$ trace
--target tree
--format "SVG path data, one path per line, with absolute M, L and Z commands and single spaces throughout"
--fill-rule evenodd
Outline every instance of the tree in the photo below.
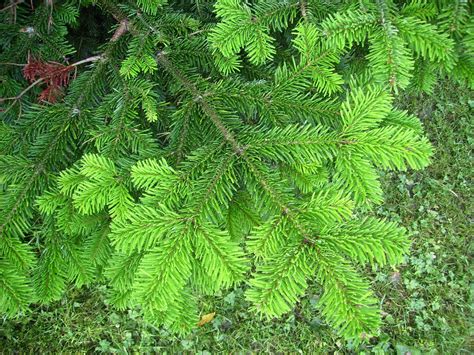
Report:
M 148 320 L 184 334 L 198 322 L 199 297 L 248 280 L 247 296 L 257 313 L 271 318 L 288 312 L 306 291 L 309 280 L 316 280 L 322 289 L 318 305 L 326 320 L 346 338 L 375 334 L 380 324 L 380 310 L 366 277 L 357 270 L 363 264 L 398 265 L 410 248 L 406 230 L 394 223 L 369 216 L 368 208 L 383 201 L 378 175 L 378 169 L 419 169 L 428 165 L 432 149 L 417 118 L 392 106 L 393 94 L 412 85 L 429 91 L 434 80 L 423 81 L 421 72 L 429 67 L 463 80 L 472 80 L 472 62 L 461 60 L 472 48 L 472 20 L 467 20 L 468 5 L 443 2 L 436 9 L 429 2 L 353 1 L 336 2 L 302 1 L 181 1 L 147 0 L 116 2 L 102 0 L 95 2 L 48 2 L 32 8 L 29 3 L 13 2 L 0 11 L 3 26 L 1 63 L 11 63 L 1 70 L 3 104 L 0 145 L 0 311 L 12 316 L 26 309 L 30 303 L 56 301 L 70 282 L 78 287 L 95 282 L 107 283 L 111 302 L 120 309 L 139 305 Z M 105 23 L 114 22 L 112 35 L 89 58 L 76 58 L 71 33 L 79 23 L 82 10 L 100 11 Z M 459 11 L 458 27 L 449 26 L 448 11 Z

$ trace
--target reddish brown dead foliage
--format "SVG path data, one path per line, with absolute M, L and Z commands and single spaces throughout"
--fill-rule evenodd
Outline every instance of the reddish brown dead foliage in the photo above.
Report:
M 65 66 L 59 63 L 49 62 L 45 62 L 31 58 L 29 58 L 28 63 L 23 70 L 24 77 L 32 83 L 42 78 L 42 83 L 46 84 L 46 86 L 37 99 L 40 101 L 46 101 L 52 103 L 56 102 L 63 92 L 63 88 L 68 85 L 70 78 L 70 73 L 74 67 L 72 66 Z

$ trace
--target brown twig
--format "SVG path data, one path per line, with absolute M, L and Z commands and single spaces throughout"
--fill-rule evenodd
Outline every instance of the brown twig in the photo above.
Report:
M 31 89 L 40 83 L 44 80 L 44 78 L 40 78 L 34 82 L 21 92 L 21 93 L 14 97 L 0 98 L 0 102 L 11 100 L 17 101 L 18 100 Z
M 300 10 L 302 15 L 305 20 L 307 19 L 307 14 L 306 1 L 304 0 L 300 0 Z
M 101 55 L 96 55 L 98 56 L 94 56 L 81 60 L 70 65 L 68 66 L 71 67 L 75 67 L 86 63 L 93 62 L 97 61 L 103 58 L 103 56 Z
M 0 65 L 7 65 L 16 66 L 20 66 L 22 67 L 28 65 L 26 64 L 15 63 L 7 62 L 0 62 Z
M 0 13 L 1 12 L 5 11 L 20 4 L 24 2 L 24 0 L 19 0 L 15 2 L 14 2 L 9 5 L 4 7 L 5 8 L 0 9 Z
M 53 23 L 53 9 L 54 3 L 53 5 L 53 0 L 46 0 L 46 5 L 49 9 L 48 22 L 48 33 L 50 33 L 51 27 Z
M 111 39 L 112 42 L 117 41 L 122 35 L 128 31 L 128 19 L 123 19 L 120 23 L 119 27 L 116 29 Z
M 193 32 L 187 35 L 189 36 L 189 37 L 202 33 L 210 31 L 210 29 L 200 29 L 202 30 L 198 30 Z

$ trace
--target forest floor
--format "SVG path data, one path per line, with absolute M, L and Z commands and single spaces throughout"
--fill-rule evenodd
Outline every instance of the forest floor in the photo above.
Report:
M 51 305 L 34 307 L 31 313 L 14 320 L 0 320 L 0 352 L 115 352 L 119 353 L 140 352 L 190 352 L 200 354 L 236 352 L 346 353 L 355 352 L 365 354 L 377 353 L 420 354 L 432 353 L 449 354 L 474 352 L 473 300 L 474 292 L 472 260 L 473 250 L 472 237 L 474 156 L 472 152 L 474 145 L 474 96 L 472 92 L 445 81 L 431 95 L 400 97 L 398 106 L 417 114 L 423 121 L 428 136 L 436 150 L 431 166 L 423 171 L 386 174 L 382 177 L 387 202 L 373 213 L 398 221 L 412 232 L 412 252 L 399 269 L 369 269 L 375 290 L 382 303 L 384 325 L 379 336 L 362 346 L 356 347 L 338 338 L 322 320 L 316 308 L 318 289 L 314 284 L 308 289 L 308 294 L 292 313 L 278 320 L 262 321 L 247 311 L 248 307 L 241 288 L 227 291 L 220 296 L 202 300 L 202 314 L 217 312 L 213 321 L 201 327 L 185 338 L 179 338 L 162 329 L 144 324 L 138 311 L 116 312 L 105 303 L 105 289 L 99 286 L 70 291 L 62 300 Z

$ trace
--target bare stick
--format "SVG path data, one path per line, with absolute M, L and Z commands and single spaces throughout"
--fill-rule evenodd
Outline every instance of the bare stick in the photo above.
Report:
M 0 12 L 2 12 L 9 9 L 10 8 L 14 7 L 24 2 L 24 0 L 19 0 L 15 2 L 14 2 L 7 6 L 1 9 L 0 8 Z
M 128 31 L 128 19 L 123 19 L 120 23 L 119 27 L 116 29 L 111 39 L 111 41 L 117 41 L 122 35 Z
M 0 98 L 0 102 L 11 100 L 17 101 L 18 100 L 31 89 L 35 86 L 40 83 L 45 79 L 41 78 L 34 82 L 21 92 L 21 93 L 14 97 Z
M 300 0 L 300 7 L 301 13 L 304 19 L 307 20 L 307 14 L 306 1 L 304 0 Z
M 26 64 L 15 63 L 5 62 L 0 62 L 0 65 L 7 65 L 16 66 L 20 66 L 22 67 L 28 65 Z
M 103 58 L 103 56 L 101 55 L 96 55 L 98 56 L 94 56 L 81 60 L 70 65 L 68 66 L 71 67 L 75 67 L 85 63 L 94 62 L 99 60 Z

